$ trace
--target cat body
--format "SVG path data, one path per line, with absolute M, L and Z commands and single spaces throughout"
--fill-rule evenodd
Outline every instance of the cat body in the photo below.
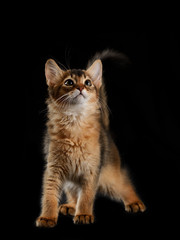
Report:
M 145 206 L 137 195 L 125 169 L 122 170 L 120 156 L 117 148 L 111 137 L 109 130 L 109 120 L 106 96 L 102 74 L 102 63 L 99 57 L 111 57 L 112 52 L 105 51 L 96 57 L 91 65 L 90 61 L 88 68 L 84 70 L 73 69 L 64 71 L 51 59 L 47 61 L 45 68 L 46 80 L 48 85 L 49 95 L 47 102 L 48 110 L 47 133 L 45 139 L 46 167 L 43 180 L 42 209 L 40 216 L 36 221 L 36 225 L 40 227 L 52 227 L 56 225 L 59 212 L 65 215 L 69 214 L 74 216 L 74 223 L 82 223 L 86 224 L 94 222 L 93 205 L 97 192 L 104 194 L 118 201 L 123 201 L 126 210 L 134 212 L 145 210 Z M 67 203 L 59 205 L 63 190 L 66 193 Z

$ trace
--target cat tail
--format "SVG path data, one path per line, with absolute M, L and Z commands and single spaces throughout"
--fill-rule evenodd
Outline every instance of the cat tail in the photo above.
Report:
M 100 59 L 102 61 L 103 65 L 106 60 L 109 62 L 109 60 L 114 63 L 118 65 L 120 67 L 125 68 L 131 63 L 128 57 L 124 54 L 120 52 L 116 51 L 112 49 L 106 49 L 101 52 L 98 52 L 88 61 L 87 68 L 90 67 L 95 60 Z
M 113 65 L 113 67 L 117 67 L 117 68 L 122 70 L 127 68 L 130 64 L 131 63 L 128 57 L 124 54 L 120 52 L 110 49 L 106 49 L 101 52 L 97 52 L 88 62 L 87 67 L 88 68 L 92 65 L 95 60 L 99 59 L 102 61 L 103 67 L 103 73 L 104 71 L 104 67 L 111 68 L 111 65 Z M 103 77 L 102 85 L 101 87 L 99 96 L 101 112 L 102 116 L 102 122 L 106 130 L 107 129 L 109 128 L 109 113 L 107 101 L 107 97 L 104 80 L 104 75 Z

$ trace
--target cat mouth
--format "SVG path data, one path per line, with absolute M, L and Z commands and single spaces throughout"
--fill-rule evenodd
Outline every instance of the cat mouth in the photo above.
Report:
M 80 91 L 79 89 L 75 89 L 77 90 L 73 90 L 75 91 L 71 94 L 70 101 L 72 104 L 79 104 L 84 103 L 84 102 L 87 98 L 88 97 L 86 91 L 84 90 Z
M 77 94 L 74 98 L 74 99 L 83 97 L 84 98 L 85 98 L 84 94 L 81 92 Z
M 81 92 L 79 93 L 73 98 L 73 102 L 76 103 L 83 103 L 85 98 L 84 94 Z
M 82 94 L 84 93 L 80 93 L 73 99 L 79 99 L 84 98 L 86 97 Z

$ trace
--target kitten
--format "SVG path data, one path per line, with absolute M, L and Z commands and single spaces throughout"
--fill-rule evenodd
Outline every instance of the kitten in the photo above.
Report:
M 63 70 L 58 66 L 54 60 L 50 59 L 46 62 L 45 69 L 45 74 L 48 87 L 49 95 L 47 102 L 48 110 L 47 133 L 45 139 L 46 167 L 43 180 L 42 209 L 40 216 L 36 221 L 36 226 L 41 227 L 54 227 L 57 223 L 58 216 L 59 212 L 65 215 L 69 214 L 74 216 L 73 220 L 76 224 L 80 223 L 87 224 L 94 222 L 93 207 L 95 197 L 97 192 L 104 194 L 118 201 L 123 201 L 126 211 L 131 212 L 145 211 L 145 206 L 137 195 L 125 169 L 122 170 L 120 156 L 117 148 L 111 137 L 109 130 L 109 117 L 105 89 L 102 74 L 102 59 L 111 58 L 120 58 L 124 55 L 115 52 L 106 50 L 100 54 L 96 54 L 94 58 L 90 61 L 86 70 L 75 69 L 67 70 Z M 67 203 L 59 206 L 59 202 L 63 191 L 65 192 L 67 199 Z

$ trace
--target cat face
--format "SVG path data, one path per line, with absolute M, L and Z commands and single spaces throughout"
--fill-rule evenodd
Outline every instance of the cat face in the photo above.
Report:
M 45 68 L 45 72 L 47 84 L 49 87 L 49 93 L 54 102 L 60 106 L 64 108 L 71 107 L 74 105 L 84 104 L 97 101 L 98 93 L 102 83 L 102 64 L 100 60 L 96 60 L 87 70 L 74 69 L 65 71 L 58 66 L 54 60 L 50 59 L 46 63 Z

